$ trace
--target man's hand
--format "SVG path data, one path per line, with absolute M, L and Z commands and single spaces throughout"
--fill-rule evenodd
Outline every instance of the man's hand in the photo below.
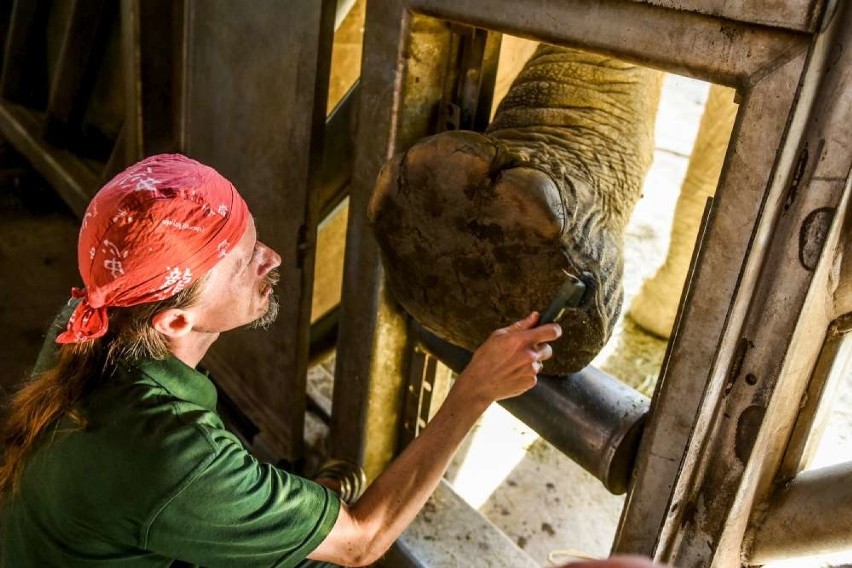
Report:
M 518 395 L 535 386 L 537 374 L 541 371 L 544 361 L 552 357 L 552 349 L 548 342 L 558 339 L 562 333 L 559 324 L 548 324 L 535 328 L 539 315 L 536 311 L 525 318 L 507 327 L 496 330 L 474 353 L 472 360 L 457 380 L 454 388 L 465 389 L 466 395 L 482 401 L 486 404 Z
M 539 316 L 536 312 L 508 327 L 495 331 L 475 353 L 469 365 L 456 381 L 440 410 L 421 433 L 367 489 L 363 496 L 351 508 L 343 506 L 333 529 L 309 558 L 349 566 L 369 565 L 380 557 L 407 526 L 422 507 L 440 480 L 452 456 L 467 433 L 491 402 L 518 395 L 534 386 L 543 361 L 551 357 L 553 349 L 546 343 L 559 337 L 562 331 L 556 323 L 535 327 Z

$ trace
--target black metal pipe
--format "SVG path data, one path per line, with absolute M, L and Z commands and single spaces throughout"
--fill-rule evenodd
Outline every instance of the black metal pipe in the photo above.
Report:
M 565 377 L 540 375 L 536 386 L 520 396 L 499 402 L 502 406 L 534 430 L 543 438 L 600 480 L 611 493 L 620 494 L 626 492 L 650 402 L 648 398 L 604 372 L 590 366 L 579 372 Z M 420 325 L 415 325 L 417 336 L 424 349 L 456 372 L 461 372 L 471 359 L 471 352 L 442 340 Z

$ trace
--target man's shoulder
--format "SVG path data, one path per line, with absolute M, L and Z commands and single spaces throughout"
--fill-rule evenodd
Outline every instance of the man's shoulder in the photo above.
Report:
M 223 438 L 227 439 L 232 436 L 225 428 L 221 419 L 214 409 L 176 395 L 154 378 L 136 369 L 123 369 L 110 378 L 93 394 L 87 406 L 89 421 L 87 431 L 94 433 L 105 430 L 110 438 L 138 453 L 149 454 L 148 459 L 175 461 L 176 453 L 180 458 L 178 462 L 203 460 L 221 449 Z

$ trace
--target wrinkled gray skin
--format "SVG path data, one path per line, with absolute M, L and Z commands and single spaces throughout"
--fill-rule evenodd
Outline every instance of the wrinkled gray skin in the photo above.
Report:
M 659 97 L 660 73 L 606 57 L 571 49 L 542 45 L 526 64 L 500 106 L 485 135 L 462 131 L 445 132 L 422 140 L 386 164 L 377 180 L 369 213 L 382 253 L 389 284 L 396 298 L 416 320 L 446 340 L 474 350 L 494 329 L 509 324 L 533 310 L 543 311 L 565 278 L 563 270 L 585 280 L 588 290 L 580 307 L 570 310 L 560 322 L 564 332 L 545 368 L 546 374 L 566 374 L 580 370 L 590 362 L 608 340 L 622 305 L 622 233 L 641 191 L 643 179 L 652 159 L 654 117 Z

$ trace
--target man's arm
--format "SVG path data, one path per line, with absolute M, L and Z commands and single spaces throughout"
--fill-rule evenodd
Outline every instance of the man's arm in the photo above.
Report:
M 561 330 L 555 323 L 535 328 L 538 314 L 534 313 L 521 321 L 494 332 L 476 352 L 467 368 L 457 379 L 443 405 L 424 430 L 389 466 L 372 484 L 357 503 L 349 509 L 343 505 L 333 529 L 309 558 L 349 566 L 362 566 L 376 561 L 393 543 L 421 509 L 437 485 L 459 445 L 480 416 L 492 402 L 518 395 L 535 385 L 537 372 L 541 369 L 541 361 L 549 358 L 553 352 L 547 343 L 561 336 Z

